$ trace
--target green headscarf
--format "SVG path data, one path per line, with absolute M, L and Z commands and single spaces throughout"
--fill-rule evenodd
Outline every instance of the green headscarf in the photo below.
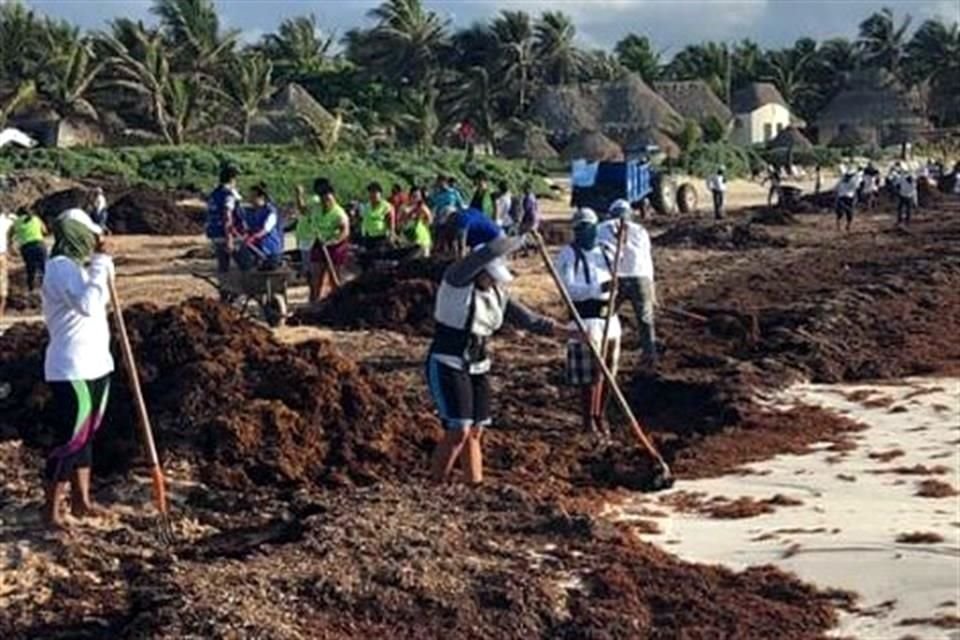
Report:
M 80 222 L 67 218 L 58 218 L 53 226 L 54 242 L 51 257 L 65 256 L 81 264 L 86 263 L 94 252 L 97 240 L 95 234 Z

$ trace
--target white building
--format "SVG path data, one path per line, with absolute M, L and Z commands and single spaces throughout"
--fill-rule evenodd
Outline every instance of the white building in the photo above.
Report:
M 731 99 L 731 107 L 734 117 L 731 141 L 744 146 L 769 142 L 792 124 L 797 124 L 785 100 L 773 84 L 767 83 L 752 83 L 732 94 Z

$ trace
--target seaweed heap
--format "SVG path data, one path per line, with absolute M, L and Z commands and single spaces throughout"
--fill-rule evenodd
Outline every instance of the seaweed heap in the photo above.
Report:
M 205 480 L 219 486 L 237 488 L 266 484 L 279 485 L 319 484 L 323 485 L 366 484 L 402 468 L 406 473 L 425 467 L 424 458 L 432 447 L 435 423 L 430 415 L 415 415 L 394 391 L 377 382 L 323 341 L 289 347 L 276 341 L 268 331 L 242 318 L 236 310 L 206 299 L 196 299 L 160 311 L 149 306 L 136 306 L 127 312 L 130 335 L 160 447 L 187 459 L 201 459 Z M 0 380 L 11 383 L 11 394 L 1 402 L 0 433 L 16 432 L 32 446 L 50 446 L 50 433 L 44 416 L 49 397 L 42 382 L 42 364 L 46 335 L 41 325 L 17 325 L 4 338 L 11 345 L 0 357 Z M 99 439 L 97 464 L 101 471 L 125 470 L 134 462 L 139 450 L 132 404 L 124 374 L 120 372 L 114 386 L 114 397 Z
M 449 262 L 435 259 L 406 261 L 393 268 L 369 271 L 346 283 L 324 301 L 320 309 L 301 311 L 294 320 L 304 324 L 320 324 L 343 329 L 385 329 L 408 334 L 426 335 L 432 332 L 434 304 L 437 287 Z

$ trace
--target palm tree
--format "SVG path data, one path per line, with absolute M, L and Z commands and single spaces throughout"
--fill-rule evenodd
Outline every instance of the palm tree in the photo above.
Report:
M 441 53 L 448 44 L 447 25 L 434 12 L 425 10 L 420 0 L 388 0 L 368 13 L 370 17 L 377 20 L 377 24 L 371 31 L 351 30 L 346 37 L 348 57 L 358 64 L 401 86 L 408 85 L 420 90 L 433 87 L 439 75 Z
M 0 102 L 0 129 L 5 125 L 9 117 L 19 110 L 33 102 L 36 97 L 36 84 L 32 81 L 24 81 L 18 87 L 14 94 Z
M 951 26 L 938 19 L 925 21 L 917 30 L 906 49 L 908 56 L 907 65 L 915 81 L 930 86 L 933 110 L 943 124 L 960 122 L 960 105 L 957 97 L 960 93 L 960 25 L 955 21 Z
M 168 90 L 172 77 L 169 62 L 170 56 L 161 33 L 148 31 L 141 27 L 128 29 L 129 25 L 122 26 L 123 35 L 131 40 L 125 43 L 108 34 L 101 34 L 100 39 L 111 56 L 108 61 L 111 76 L 106 84 L 128 90 L 142 97 L 149 106 L 149 112 L 159 133 L 167 143 L 174 144 L 174 138 L 171 132 L 167 110 Z
M 906 34 L 912 20 L 911 15 L 906 15 L 900 25 L 896 24 L 892 10 L 885 7 L 881 11 L 870 16 L 859 25 L 858 48 L 865 63 L 882 66 L 897 76 L 900 70 L 900 63 L 904 56 L 906 41 Z
M 159 17 L 162 29 L 177 56 L 178 67 L 182 67 L 197 73 L 210 73 L 215 70 L 231 56 L 240 34 L 239 30 L 232 30 L 221 34 L 219 18 L 216 8 L 211 0 L 155 0 L 151 11 Z
M 732 75 L 732 60 L 729 49 L 725 43 L 707 42 L 703 44 L 687 46 L 677 54 L 668 66 L 668 71 L 671 77 L 678 80 L 704 80 L 716 94 L 729 103 Z
M 626 36 L 615 45 L 614 51 L 621 65 L 626 68 L 640 75 L 646 83 L 651 83 L 659 79 L 662 72 L 661 57 L 660 53 L 654 50 L 652 45 L 646 36 L 640 36 L 631 33 Z
M 595 50 L 585 54 L 581 74 L 581 80 L 587 82 L 608 82 L 615 81 L 624 77 L 628 71 L 615 55 L 603 50 Z
M 517 95 L 514 115 L 520 115 L 526 110 L 535 68 L 535 37 L 533 25 L 530 15 L 526 12 L 505 10 L 491 22 L 491 30 L 495 36 L 499 52 L 501 77 L 505 85 L 511 87 Z
M 43 55 L 41 48 L 43 25 L 33 12 L 17 1 L 0 3 L 0 76 L 17 81 L 25 80 L 31 77 Z
M 285 78 L 296 78 L 319 72 L 327 66 L 335 38 L 321 33 L 316 16 L 312 14 L 283 20 L 275 33 L 266 35 L 263 40 L 261 49 L 273 63 L 279 76 Z
M 542 14 L 535 28 L 536 39 L 534 50 L 541 70 L 547 82 L 551 84 L 562 84 L 571 82 L 578 78 L 584 65 L 584 55 L 575 45 L 576 30 L 571 18 L 561 12 L 547 11 Z
M 494 91 L 490 73 L 486 67 L 478 65 L 461 72 L 454 72 L 450 81 L 445 89 L 439 106 L 446 122 L 458 122 L 469 121 L 474 125 L 480 138 L 493 146 L 495 139 L 495 119 L 493 110 L 494 104 L 493 95 Z
M 188 140 L 189 135 L 199 130 L 209 113 L 205 108 L 205 88 L 202 80 L 194 76 L 174 76 L 169 78 L 164 88 L 167 111 L 166 118 L 168 125 L 168 136 L 173 144 L 178 145 L 184 144 Z
M 53 52 L 45 64 L 41 79 L 41 93 L 51 103 L 61 116 L 80 115 L 95 120 L 99 119 L 98 110 L 87 97 L 94 83 L 105 66 L 105 62 L 97 60 L 90 41 L 79 39 L 56 42 L 51 37 L 50 48 Z
M 813 88 L 808 80 L 808 76 L 815 53 L 804 49 L 789 48 L 783 50 L 768 52 L 765 62 L 765 79 L 774 84 L 788 104 L 793 104 L 811 92 Z
M 261 104 L 271 96 L 275 88 L 272 82 L 273 64 L 260 55 L 247 55 L 239 58 L 229 67 L 230 73 L 225 77 L 224 87 L 227 94 L 240 112 L 242 117 L 242 140 L 245 144 L 249 142 L 250 129 L 252 121 L 260 110 Z
M 732 56 L 731 87 L 736 88 L 756 80 L 760 75 L 760 68 L 763 58 L 763 51 L 757 43 L 749 39 L 744 39 L 733 47 Z

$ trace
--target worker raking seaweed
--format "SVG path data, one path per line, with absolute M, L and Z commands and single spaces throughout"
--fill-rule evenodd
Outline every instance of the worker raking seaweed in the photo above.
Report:
M 506 286 L 514 278 L 506 266 L 505 257 L 522 246 L 523 239 L 501 236 L 488 244 L 476 247 L 470 254 L 454 263 L 446 270 L 436 296 L 435 309 L 436 332 L 426 362 L 428 386 L 444 427 L 444 436 L 433 454 L 432 475 L 437 482 L 449 479 L 458 458 L 462 459 L 465 475 L 471 484 L 481 483 L 483 476 L 481 441 L 482 431 L 492 423 L 490 384 L 487 377 L 492 365 L 487 349 L 489 338 L 508 321 L 541 335 L 553 335 L 562 330 L 555 321 L 537 315 L 510 299 Z
M 47 485 L 44 519 L 51 528 L 62 528 L 64 524 L 59 506 L 69 485 L 71 489 L 71 511 L 76 517 L 97 516 L 104 512 L 90 500 L 90 483 L 93 439 L 102 422 L 108 403 L 110 380 L 114 365 L 110 350 L 110 333 L 107 318 L 107 306 L 110 300 L 109 280 L 114 267 L 101 242 L 103 230 L 94 224 L 86 212 L 74 207 L 60 215 L 54 225 L 55 242 L 43 282 L 43 316 L 50 338 L 45 357 L 45 376 L 52 393 L 52 423 L 59 444 L 51 452 L 47 460 L 45 474 Z
M 337 201 L 333 185 L 325 178 L 316 178 L 313 187 L 314 194 L 307 203 L 304 199 L 302 189 L 298 188 L 298 207 L 302 216 L 297 225 L 297 235 L 304 253 L 305 271 L 310 288 L 310 302 L 315 302 L 324 297 L 329 290 L 336 285 L 337 275 L 330 269 L 340 269 L 347 263 L 349 253 L 350 222 L 349 217 Z M 327 263 L 327 255 L 330 259 L 330 264 Z
M 611 315 L 606 335 L 607 345 L 603 343 L 613 281 L 614 251 L 610 246 L 598 242 L 598 217 L 592 209 L 577 209 L 573 217 L 574 241 L 560 252 L 555 261 L 556 268 L 589 334 L 589 338 L 600 351 L 607 353 L 607 366 L 615 374 L 620 353 L 621 324 L 616 313 Z M 585 336 L 576 334 L 568 340 L 566 376 L 568 384 L 579 387 L 580 393 L 582 423 L 585 430 L 604 437 L 608 434 L 603 418 L 603 377 L 588 345 L 584 342 Z M 576 326 L 571 324 L 570 329 L 575 330 Z

